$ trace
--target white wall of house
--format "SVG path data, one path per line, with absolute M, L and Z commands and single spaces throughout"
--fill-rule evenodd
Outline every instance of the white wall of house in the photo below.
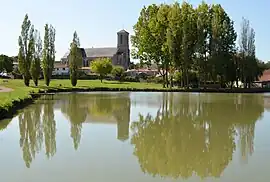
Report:
M 52 75 L 69 75 L 69 68 L 67 67 L 63 68 L 54 68 L 53 73 L 52 71 Z
M 139 75 L 141 73 L 143 73 L 149 76 L 155 76 L 159 73 L 158 72 L 157 70 L 151 70 L 141 69 L 137 70 L 133 69 L 131 70 L 127 70 L 126 72 L 128 76 L 132 76 L 133 77 Z

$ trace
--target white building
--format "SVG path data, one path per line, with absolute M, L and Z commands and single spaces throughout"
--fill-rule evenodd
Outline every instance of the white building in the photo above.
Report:
M 54 65 L 54 69 L 52 73 L 52 75 L 69 75 L 69 68 L 66 64 L 56 63 Z

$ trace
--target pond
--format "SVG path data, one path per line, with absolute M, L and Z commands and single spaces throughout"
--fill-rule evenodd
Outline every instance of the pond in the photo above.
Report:
M 161 93 L 121 92 L 115 93 L 101 92 L 93 93 L 75 93 L 57 94 L 50 100 L 40 99 L 20 112 L 13 119 L 0 121 L 0 174 L 2 182 L 110 182 L 150 182 L 181 181 L 190 182 L 201 181 L 213 182 L 217 181 L 226 182 L 264 182 L 270 180 L 270 96 L 265 94 L 235 94 L 179 93 Z

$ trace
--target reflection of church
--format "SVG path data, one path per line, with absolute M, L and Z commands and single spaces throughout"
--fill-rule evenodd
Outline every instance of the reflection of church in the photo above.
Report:
M 130 115 L 130 98 L 126 103 L 126 105 L 123 105 L 123 110 L 120 110 L 116 111 L 115 116 L 117 120 L 117 139 L 123 141 L 127 140 L 129 137 L 129 133 Z
M 78 130 L 82 123 L 101 124 L 113 124 L 113 125 L 117 124 L 117 139 L 124 141 L 129 138 L 130 111 L 131 103 L 129 93 L 119 93 L 111 94 L 113 93 L 108 94 L 104 93 L 105 94 L 80 94 L 60 95 L 56 99 L 54 108 L 61 108 L 61 111 L 65 117 L 69 120 L 73 127 L 73 131 L 76 127 Z
M 117 101 L 115 102 L 119 101 L 122 103 L 118 104 L 117 103 L 117 108 L 115 105 L 111 111 L 106 114 L 101 114 L 99 115 L 91 113 L 87 115 L 86 122 L 88 122 L 94 124 L 117 124 L 117 139 L 122 141 L 126 141 L 129 137 L 130 114 L 130 111 L 131 103 L 129 95 L 125 96 L 124 97 L 122 93 L 121 95 L 114 99 Z

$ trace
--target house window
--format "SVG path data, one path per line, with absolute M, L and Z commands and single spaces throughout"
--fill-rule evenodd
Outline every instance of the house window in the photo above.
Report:
M 123 42 L 123 35 L 120 35 L 120 44 L 124 43 Z

